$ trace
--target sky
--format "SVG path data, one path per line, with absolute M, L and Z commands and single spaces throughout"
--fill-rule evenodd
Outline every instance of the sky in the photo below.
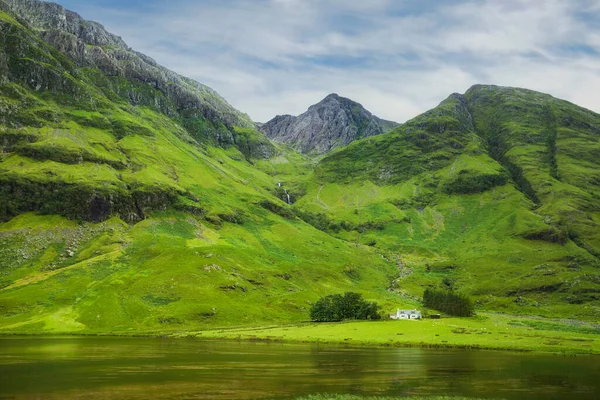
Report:
M 100 22 L 110 31 L 120 36 L 134 49 L 152 57 L 164 66 L 213 88 L 235 107 L 251 116 L 254 121 L 264 122 L 280 114 L 299 114 L 331 92 L 359 102 L 378 117 L 403 122 L 435 106 L 453 92 L 463 93 L 473 84 L 491 84 L 521 87 L 541 91 L 600 112 L 600 0 L 168 0 L 57 0 L 61 4 L 88 19 Z

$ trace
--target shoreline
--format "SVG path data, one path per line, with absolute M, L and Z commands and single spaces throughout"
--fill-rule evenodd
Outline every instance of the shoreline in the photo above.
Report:
M 404 321 L 350 321 L 335 323 L 315 323 L 311 322 L 210 328 L 206 329 L 129 331 L 83 332 L 0 332 L 0 339 L 13 338 L 112 338 L 162 338 L 202 340 L 222 340 L 246 342 L 337 345 L 356 347 L 447 349 L 498 351 L 521 353 L 539 353 L 568 356 L 600 356 L 600 330 L 568 325 L 540 325 L 533 319 L 514 316 L 489 315 L 473 318 L 449 318 L 438 320 Z
M 528 354 L 539 354 L 574 357 L 581 356 L 588 356 L 595 357 L 600 356 L 600 351 L 581 352 L 572 348 L 566 348 L 561 351 L 544 350 L 513 347 L 489 347 L 478 344 L 465 345 L 449 344 L 396 342 L 392 343 L 380 343 L 340 341 L 290 339 L 272 338 L 235 337 L 219 336 L 205 337 L 187 334 L 133 334 L 107 333 L 65 333 L 43 334 L 30 334 L 6 333 L 0 332 L 0 340 L 11 339 L 37 339 L 41 340 L 84 339 L 157 339 L 190 340 L 210 342 L 224 341 L 225 342 L 279 344 L 294 344 L 301 345 L 318 344 L 355 348 L 359 347 L 368 348 L 405 348 L 451 350 L 464 350 L 502 352 Z

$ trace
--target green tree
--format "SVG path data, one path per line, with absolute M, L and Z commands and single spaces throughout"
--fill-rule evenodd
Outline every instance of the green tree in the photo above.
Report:
M 341 295 L 331 295 L 322 298 L 317 301 L 311 308 L 310 313 L 311 320 L 320 322 L 337 321 L 341 320 L 338 315 L 337 310 L 339 306 Z
M 382 318 L 379 313 L 381 307 L 375 302 L 368 302 L 363 299 L 361 294 L 351 292 L 347 292 L 342 295 L 338 294 L 326 296 L 320 299 L 311 307 L 310 316 L 313 321 L 322 322 L 329 322 L 347 320 L 369 319 L 374 320 Z
M 380 315 L 381 307 L 375 302 L 363 302 L 360 309 L 359 313 L 359 317 L 356 319 L 371 320 L 381 320 L 381 313 Z
M 474 305 L 471 299 L 467 295 L 444 290 L 426 289 L 423 296 L 423 303 L 425 307 L 437 310 L 453 316 L 470 316 L 474 315 Z
M 352 292 L 346 292 L 340 299 L 340 303 L 338 307 L 339 314 L 342 320 L 358 319 L 360 309 L 364 301 L 361 294 L 356 293 Z

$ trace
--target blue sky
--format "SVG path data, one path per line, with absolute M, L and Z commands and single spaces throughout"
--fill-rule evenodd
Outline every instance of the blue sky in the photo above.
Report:
M 464 92 L 473 84 L 482 83 L 524 87 L 549 93 L 600 112 L 600 0 L 252 0 L 145 0 L 57 0 L 60 4 L 104 25 L 108 30 L 123 37 L 129 46 L 152 57 L 165 66 L 214 88 L 232 104 L 258 121 L 265 121 L 278 114 L 299 114 L 331 92 L 355 99 L 378 116 L 402 122 L 434 106 L 453 92 Z

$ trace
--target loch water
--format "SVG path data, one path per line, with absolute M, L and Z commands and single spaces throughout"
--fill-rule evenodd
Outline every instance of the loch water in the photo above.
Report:
M 569 356 L 472 350 L 444 350 L 438 349 L 355 347 L 315 344 L 266 343 L 181 339 L 88 337 L 84 338 L 0 338 L 0 399 L 287 399 L 319 393 L 336 393 L 381 396 L 433 395 L 512 399 L 600 399 L 600 356 Z

